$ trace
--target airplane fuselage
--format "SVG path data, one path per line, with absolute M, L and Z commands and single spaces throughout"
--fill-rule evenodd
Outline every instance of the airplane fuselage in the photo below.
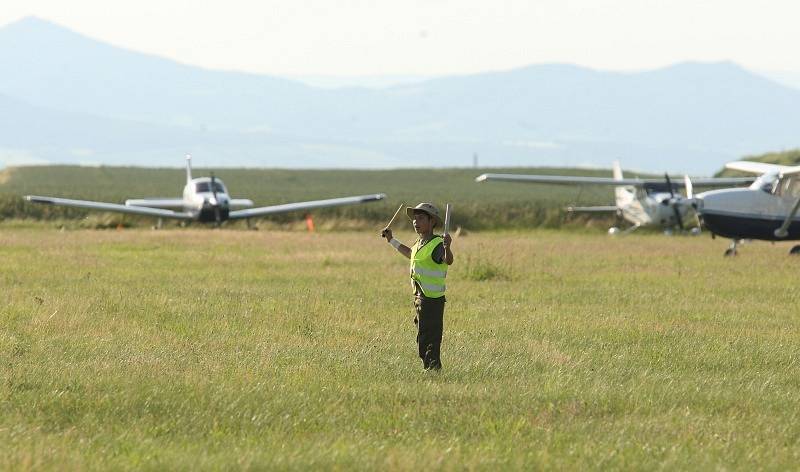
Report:
M 697 202 L 698 210 L 706 227 L 714 234 L 733 239 L 788 240 L 800 240 L 800 220 L 794 218 L 787 229 L 788 233 L 786 237 L 780 238 L 775 235 L 775 230 L 781 226 L 797 197 L 781 196 L 753 187 L 745 189 L 724 189 L 705 192 L 697 195 Z
M 683 223 L 690 214 L 692 210 L 690 206 L 682 203 L 683 197 L 664 192 L 656 192 L 646 193 L 642 190 L 638 196 L 632 189 L 628 191 L 631 197 L 626 199 L 617 194 L 617 204 L 622 217 L 627 221 L 637 226 L 659 225 L 665 228 L 671 228 L 679 225 L 678 215 Z M 676 207 L 675 202 L 679 202 Z M 678 213 L 676 216 L 676 208 Z
M 184 205 L 183 206 L 183 211 L 193 215 L 198 222 L 211 222 L 224 221 L 228 219 L 231 208 L 231 200 L 224 185 L 221 180 L 208 178 L 198 178 L 192 180 L 184 187 L 183 194 Z M 214 187 L 212 190 L 212 183 Z

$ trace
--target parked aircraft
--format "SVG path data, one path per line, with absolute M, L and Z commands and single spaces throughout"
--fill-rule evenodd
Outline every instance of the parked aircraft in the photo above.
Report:
M 626 179 L 618 162 L 614 161 L 613 166 L 613 178 L 548 175 L 500 174 L 483 174 L 476 178 L 476 182 L 493 181 L 504 181 L 543 184 L 572 185 L 599 185 L 614 186 L 615 206 L 567 207 L 568 212 L 589 212 L 612 213 L 632 224 L 622 233 L 629 233 L 641 227 L 659 225 L 670 235 L 675 227 L 684 230 L 687 224 L 697 221 L 692 201 L 679 194 L 679 188 L 693 185 L 697 187 L 715 187 L 737 185 L 753 182 L 753 178 L 716 178 L 698 179 L 692 182 L 686 178 L 681 182 L 675 182 L 665 175 L 665 179 Z M 613 235 L 622 231 L 615 225 L 607 231 Z M 699 232 L 699 227 L 695 226 L 692 231 Z
M 726 163 L 726 168 L 759 175 L 748 188 L 725 189 L 709 191 L 696 195 L 695 204 L 706 228 L 715 235 L 731 238 L 732 242 L 725 255 L 736 255 L 738 244 L 745 239 L 752 239 L 773 241 L 800 240 L 800 219 L 796 218 L 800 202 L 800 166 L 787 166 L 745 161 Z M 791 248 L 790 254 L 800 254 L 800 244 Z
M 273 214 L 345 205 L 365 203 L 385 199 L 385 194 L 373 194 L 285 204 L 256 208 L 252 208 L 253 202 L 248 199 L 235 199 L 230 197 L 227 188 L 221 180 L 213 176 L 209 177 L 192 178 L 191 156 L 186 155 L 186 184 L 181 198 L 130 199 L 125 201 L 124 205 L 120 204 L 30 195 L 23 197 L 28 201 L 38 203 L 74 207 L 102 211 L 116 212 L 156 217 L 158 221 L 157 228 L 161 227 L 164 218 L 186 221 L 211 222 L 218 226 L 227 220 L 247 220 L 248 226 L 252 227 L 250 219 Z

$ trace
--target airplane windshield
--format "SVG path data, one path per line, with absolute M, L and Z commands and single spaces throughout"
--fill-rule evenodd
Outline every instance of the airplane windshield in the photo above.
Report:
M 196 193 L 208 192 L 212 192 L 211 186 L 211 182 L 198 182 L 195 187 Z M 226 193 L 225 187 L 218 180 L 214 182 L 215 191 L 219 193 Z
M 776 184 L 777 176 L 773 174 L 764 174 L 756 179 L 753 183 L 750 188 L 753 189 L 758 189 L 766 193 L 772 194 L 775 190 L 778 190 L 775 185 Z
M 645 185 L 643 187 L 647 195 L 650 195 L 658 193 L 670 193 L 670 189 L 672 189 L 672 193 L 677 194 L 679 193 L 679 188 L 677 184 L 673 183 L 669 186 L 666 182 L 662 183 L 648 183 Z
M 775 195 L 786 197 L 790 197 L 794 199 L 800 197 L 800 179 L 794 178 L 794 176 L 790 176 L 779 180 L 777 185 L 773 191 Z

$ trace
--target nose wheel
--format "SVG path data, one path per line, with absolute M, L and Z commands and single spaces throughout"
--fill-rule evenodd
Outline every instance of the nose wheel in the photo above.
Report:
M 792 247 L 789 252 L 790 255 L 800 255 L 800 245 L 796 245 Z
M 215 218 L 214 227 L 216 228 L 220 228 L 222 220 L 221 219 L 221 213 L 219 205 L 215 205 L 214 208 L 214 214 Z
M 728 257 L 735 256 L 738 254 L 737 251 L 738 240 L 732 240 L 732 241 L 728 249 L 727 248 L 723 256 Z

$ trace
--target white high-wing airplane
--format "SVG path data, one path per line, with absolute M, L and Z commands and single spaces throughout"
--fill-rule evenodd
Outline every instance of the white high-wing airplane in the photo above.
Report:
M 600 185 L 613 186 L 615 194 L 615 206 L 567 207 L 568 212 L 598 212 L 613 213 L 632 224 L 624 232 L 629 233 L 643 226 L 660 225 L 669 235 L 676 226 L 683 230 L 686 222 L 696 220 L 692 201 L 677 193 L 681 187 L 688 187 L 691 193 L 691 186 L 702 187 L 715 187 L 737 185 L 753 182 L 753 178 L 714 178 L 700 179 L 690 182 L 686 176 L 682 182 L 673 182 L 667 174 L 664 179 L 625 179 L 618 161 L 613 163 L 613 178 L 545 175 L 503 174 L 484 174 L 477 177 L 476 182 L 493 181 L 504 181 L 543 184 L 574 185 Z M 621 230 L 616 226 L 609 229 L 609 234 L 617 234 Z M 700 230 L 692 229 L 695 233 Z
M 696 195 L 695 204 L 704 224 L 712 234 L 729 238 L 733 241 L 724 254 L 728 256 L 737 254 L 737 244 L 743 239 L 752 239 L 773 241 L 800 240 L 800 219 L 796 218 L 800 203 L 800 166 L 788 166 L 746 161 L 737 161 L 726 164 L 726 168 L 759 175 L 748 188 L 713 190 Z M 791 249 L 790 254 L 800 254 L 800 245 L 796 245 Z
M 250 219 L 273 214 L 370 202 L 385 199 L 384 193 L 285 204 L 256 208 L 252 208 L 253 202 L 248 199 L 235 199 L 231 198 L 223 182 L 213 176 L 209 177 L 192 178 L 191 165 L 191 155 L 186 155 L 186 184 L 183 191 L 183 198 L 132 199 L 126 200 L 124 205 L 120 204 L 31 195 L 25 196 L 25 200 L 37 203 L 83 208 L 93 210 L 115 212 L 157 217 L 158 221 L 157 227 L 160 228 L 164 218 L 186 221 L 209 222 L 219 225 L 226 220 L 247 220 L 248 226 L 252 227 Z

